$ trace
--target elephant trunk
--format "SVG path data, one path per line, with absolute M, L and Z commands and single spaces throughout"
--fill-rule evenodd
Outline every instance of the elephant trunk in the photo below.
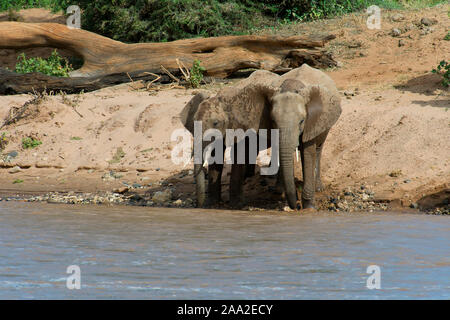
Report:
M 282 129 L 280 131 L 280 165 L 283 183 L 284 183 L 285 193 L 290 209 L 300 209 L 298 203 L 296 188 L 294 178 L 293 155 L 294 150 L 292 142 L 289 140 L 292 140 L 292 134 L 289 133 L 290 130 Z

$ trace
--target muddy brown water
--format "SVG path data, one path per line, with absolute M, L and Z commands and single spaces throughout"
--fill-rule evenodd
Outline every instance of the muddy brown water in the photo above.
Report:
M 0 202 L 0 298 L 7 299 L 162 299 L 356 299 L 360 298 L 375 299 L 413 299 L 450 299 L 450 217 L 392 213 L 339 215 L 321 213 L 302 216 L 297 214 L 214 211 L 187 209 L 57 205 L 14 202 Z M 81 272 L 81 290 L 69 290 L 66 286 L 67 275 L 66 270 L 69 265 L 79 265 Z M 366 270 L 369 265 L 379 265 L 381 272 L 381 289 L 367 289 L 366 284 L 368 276 Z

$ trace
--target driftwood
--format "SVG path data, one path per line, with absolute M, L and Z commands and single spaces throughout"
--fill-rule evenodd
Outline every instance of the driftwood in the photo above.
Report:
M 33 75 L 35 82 L 30 78 L 22 77 L 23 84 L 16 84 L 17 88 L 25 88 L 25 85 L 40 87 L 47 81 L 47 89 L 53 89 L 73 86 L 78 87 L 86 86 L 86 91 L 99 86 L 131 81 L 126 74 L 140 75 L 140 79 L 146 78 L 143 71 L 161 74 L 161 66 L 172 72 L 179 71 L 179 61 L 187 67 L 191 67 L 195 59 L 200 60 L 208 76 L 224 78 L 239 70 L 248 68 L 263 69 L 276 72 L 284 72 L 305 62 L 316 67 L 328 67 L 336 64 L 332 57 L 319 49 L 334 36 L 330 36 L 314 39 L 298 36 L 285 37 L 273 36 L 230 36 L 181 40 L 164 43 L 149 43 L 127 44 L 107 38 L 85 30 L 73 29 L 61 24 L 49 23 L 0 22 L 0 49 L 19 49 L 35 47 L 49 47 L 69 50 L 75 55 L 83 58 L 83 66 L 70 74 L 71 78 L 57 80 L 51 77 Z M 12 81 L 14 77 L 8 74 L 9 86 L 13 88 Z M 146 79 L 154 79 L 149 74 Z M 2 71 L 2 76 L 7 75 Z
M 87 92 L 97 90 L 109 86 L 116 85 L 121 83 L 130 82 L 130 77 L 133 81 L 142 80 L 154 80 L 155 76 L 151 75 L 147 72 L 134 72 L 127 75 L 126 73 L 105 75 L 106 76 L 82 77 L 58 77 L 50 76 L 40 73 L 34 73 L 20 74 L 0 68 L 0 94 L 4 95 L 11 94 L 15 94 L 33 92 L 41 92 L 45 90 L 59 92 L 60 90 L 69 93 L 77 93 L 83 91 Z M 170 77 L 162 74 L 157 83 L 171 83 Z

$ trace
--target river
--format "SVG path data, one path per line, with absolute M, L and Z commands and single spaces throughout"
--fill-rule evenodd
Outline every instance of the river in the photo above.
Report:
M 433 216 L 399 213 L 366 213 L 350 214 L 322 213 L 303 215 L 288 213 L 221 211 L 113 206 L 76 206 L 2 201 L 0 205 L 0 299 L 305 299 L 450 299 L 450 218 L 445 216 Z M 72 265 L 79 266 L 81 289 L 69 290 L 66 285 L 67 268 Z M 380 272 L 375 275 L 381 289 L 368 289 L 366 283 L 371 274 L 365 273 L 370 265 L 378 266 Z

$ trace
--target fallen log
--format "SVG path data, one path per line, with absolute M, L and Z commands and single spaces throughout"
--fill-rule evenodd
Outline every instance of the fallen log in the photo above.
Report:
M 133 72 L 128 74 L 124 73 L 116 74 L 111 74 L 103 76 L 81 77 L 60 77 L 50 76 L 40 73 L 33 73 L 21 74 L 0 68 L 0 94 L 3 95 L 17 94 L 33 92 L 52 91 L 56 92 L 63 91 L 67 93 L 78 93 L 82 91 L 86 92 L 93 91 L 106 87 L 128 82 L 130 82 L 130 77 L 133 81 L 146 80 L 154 80 L 155 76 L 151 75 L 147 72 Z M 168 75 L 161 75 L 161 78 L 156 82 L 165 84 L 172 82 Z
M 314 67 L 329 67 L 337 64 L 330 55 L 318 49 L 324 46 L 326 42 L 334 38 L 334 36 L 326 36 L 319 39 L 312 39 L 300 36 L 283 37 L 277 36 L 229 36 L 181 40 L 164 43 L 146 43 L 128 44 L 113 40 L 85 30 L 69 28 L 63 24 L 49 23 L 0 22 L 0 48 L 7 49 L 20 49 L 36 47 L 48 47 L 65 49 L 82 58 L 84 62 L 81 68 L 70 73 L 71 78 L 74 84 L 80 86 L 86 81 L 86 90 L 103 82 L 130 81 L 126 73 L 132 74 L 146 71 L 161 74 L 161 65 L 171 72 L 177 71 L 179 67 L 177 59 L 184 65 L 190 68 L 195 60 L 200 60 L 202 65 L 206 70 L 206 75 L 221 78 L 227 77 L 239 70 L 248 68 L 263 69 L 276 72 L 283 72 L 296 67 L 306 62 Z M 47 88 L 52 90 L 56 80 L 40 76 L 36 83 L 25 77 L 27 85 L 41 86 L 47 80 Z M 69 86 L 71 80 L 64 79 L 59 85 L 65 84 Z M 88 77 L 88 80 L 75 79 L 75 77 Z M 101 77 L 108 77 L 104 81 Z

